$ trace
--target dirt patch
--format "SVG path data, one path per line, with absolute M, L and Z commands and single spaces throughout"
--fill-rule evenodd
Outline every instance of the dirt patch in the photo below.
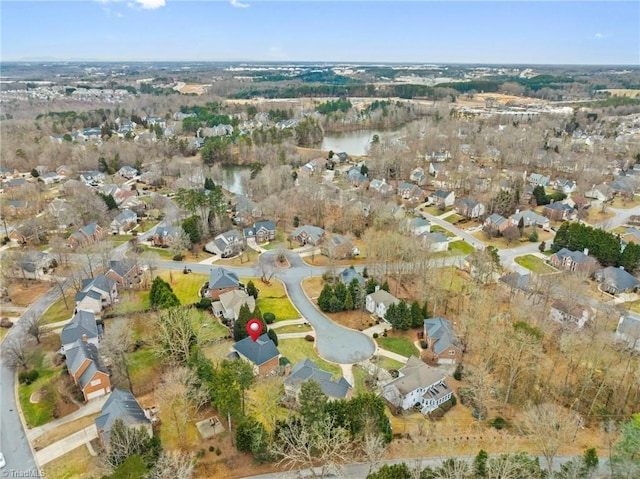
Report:
M 302 282 L 302 286 L 304 291 L 308 297 L 313 298 L 317 298 L 322 290 L 324 284 L 324 280 L 320 277 L 313 277 L 309 278 L 304 278 Z
M 348 328 L 361 331 L 376 324 L 376 320 L 366 311 L 344 311 L 337 313 L 325 313 L 330 319 L 336 323 Z
M 44 394 L 42 390 L 43 389 L 41 389 L 32 393 L 29 399 L 30 403 L 35 404 L 39 403 L 41 401 Z
M 43 281 L 27 280 L 14 281 L 8 285 L 9 297 L 13 306 L 21 306 L 25 307 L 31 305 L 38 298 L 45 293 L 51 288 L 51 284 Z

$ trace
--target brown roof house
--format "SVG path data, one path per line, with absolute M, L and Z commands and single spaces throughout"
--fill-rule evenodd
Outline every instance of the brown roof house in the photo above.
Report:
M 221 267 L 215 267 L 210 270 L 210 273 L 208 285 L 205 295 L 213 300 L 219 300 L 221 295 L 224 293 L 240 289 L 240 284 L 239 279 L 236 273 Z
M 254 342 L 251 337 L 244 338 L 233 345 L 233 349 L 239 358 L 248 361 L 253 364 L 254 374 L 259 375 L 266 375 L 274 373 L 278 370 L 280 353 L 278 349 L 270 338 L 265 333 Z
M 436 360 L 438 364 L 451 364 L 460 363 L 462 356 L 462 347 L 453 329 L 453 325 L 449 320 L 439 317 L 434 318 L 429 318 L 424 320 L 424 340 L 427 346 L 425 354 L 428 358 Z
M 450 399 L 453 393 L 446 383 L 444 375 L 436 369 L 430 367 L 417 357 L 411 356 L 404 367 L 399 370 L 399 377 L 386 385 L 383 389 L 382 395 L 397 412 L 414 408 L 419 408 L 423 415 L 436 410 L 439 405 Z
M 79 340 L 71 347 L 65 350 L 68 370 L 74 381 L 82 391 L 86 401 L 108 394 L 111 389 L 110 378 L 108 372 L 101 363 L 99 356 L 97 346 L 88 342 L 84 338 Z

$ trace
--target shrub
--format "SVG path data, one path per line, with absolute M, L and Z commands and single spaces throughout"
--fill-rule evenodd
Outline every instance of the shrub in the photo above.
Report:
M 432 410 L 429 414 L 430 417 L 434 419 L 438 419 L 443 417 L 446 411 L 440 407 L 439 407 L 433 411 Z
M 209 452 L 214 452 L 215 449 L 214 446 L 209 446 Z
M 498 430 L 504 429 L 507 425 L 507 421 L 503 418 L 500 416 L 495 417 L 490 423 L 490 427 L 491 426 Z
M 373 333 L 373 338 L 376 339 L 380 336 L 379 335 L 378 333 Z
M 196 457 L 199 458 L 205 457 L 204 456 L 206 452 L 204 448 L 202 448 L 196 453 Z
M 204 297 L 202 297 L 198 302 L 194 303 L 194 304 L 197 309 L 204 310 L 210 310 L 212 305 L 212 303 L 211 299 Z
M 175 255 L 174 254 L 173 259 L 175 261 L 182 261 L 184 259 L 184 255 L 180 253 Z
M 216 455 L 219 456 L 220 456 L 222 452 L 218 447 L 215 451 Z
M 19 372 L 18 379 L 21 384 L 25 384 L 28 385 L 37 380 L 39 376 L 39 372 L 36 370 L 32 370 L 28 371 Z
M 305 340 L 309 342 L 313 342 L 315 340 L 314 336 L 310 335 L 306 335 L 305 338 Z
M 2 317 L 4 318 L 0 319 L 0 327 L 5 328 L 10 328 L 14 325 L 13 324 L 9 319 L 8 317 Z
M 460 364 L 458 364 L 454 372 L 453 376 L 457 381 L 461 381 L 462 380 L 462 376 L 463 366 Z
M 274 321 L 275 323 L 276 318 L 275 314 L 271 312 L 265 312 L 263 315 L 263 320 L 268 324 L 272 324 Z

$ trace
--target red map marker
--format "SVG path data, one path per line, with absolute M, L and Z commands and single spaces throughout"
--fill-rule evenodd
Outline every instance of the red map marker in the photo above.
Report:
M 251 319 L 247 324 L 247 332 L 255 343 L 261 334 L 262 334 L 263 326 L 262 322 L 257 319 Z

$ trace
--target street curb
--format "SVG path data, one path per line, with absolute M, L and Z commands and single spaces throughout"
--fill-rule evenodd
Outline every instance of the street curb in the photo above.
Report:
M 31 428 L 28 428 L 24 416 L 19 399 L 18 389 L 19 387 L 18 376 L 17 371 L 14 371 L 14 393 L 16 404 L 16 408 L 19 414 L 19 415 L 27 442 L 29 444 L 36 468 L 40 472 L 41 468 L 37 458 L 36 451 L 33 446 L 31 441 L 27 438 L 27 431 Z

